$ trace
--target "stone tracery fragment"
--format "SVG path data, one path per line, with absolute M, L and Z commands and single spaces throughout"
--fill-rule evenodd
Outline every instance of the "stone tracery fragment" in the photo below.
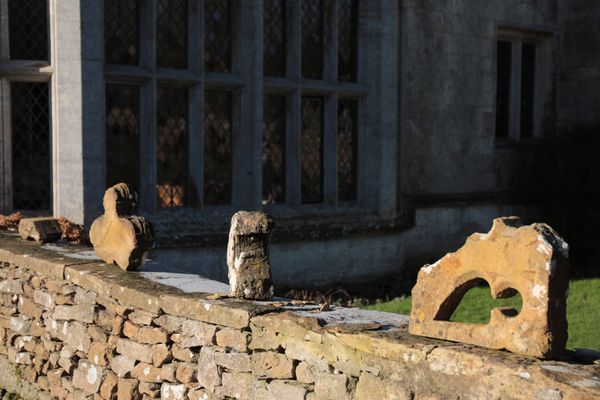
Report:
M 106 190 L 103 200 L 104 214 L 96 219 L 93 223 L 90 230 L 90 239 L 98 256 L 108 264 L 115 263 L 125 270 L 137 270 L 142 266 L 143 256 L 154 244 L 154 232 L 151 224 L 144 217 L 131 215 L 135 208 L 135 195 L 127 184 L 119 183 Z
M 497 218 L 488 234 L 471 234 L 463 247 L 454 253 L 450 253 L 434 264 L 425 266 L 419 271 L 417 283 L 412 291 L 412 306 L 409 330 L 411 334 L 472 344 L 495 349 L 503 349 L 522 354 L 545 358 L 555 357 L 564 352 L 567 339 L 566 301 L 568 285 L 568 246 L 551 227 L 545 224 L 523 225 L 518 217 Z M 483 280 L 488 282 L 494 298 L 512 297 L 517 291 L 522 296 L 523 306 L 521 313 L 509 308 L 496 308 L 492 310 L 490 322 L 486 325 L 455 322 L 449 322 L 450 317 L 468 290 Z

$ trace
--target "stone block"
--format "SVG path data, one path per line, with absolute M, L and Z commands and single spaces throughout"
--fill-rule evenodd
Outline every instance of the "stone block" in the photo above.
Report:
M 237 372 L 250 372 L 251 368 L 250 355 L 245 353 L 222 353 L 218 352 L 214 354 L 216 364 L 225 368 L 230 371 Z
M 117 400 L 138 400 L 142 398 L 138 390 L 138 386 L 139 382 L 134 379 L 127 379 L 119 378 L 117 386 Z
M 38 218 L 24 218 L 20 220 L 18 231 L 22 239 L 29 240 L 33 240 L 40 243 L 54 242 L 60 239 L 62 235 L 62 230 L 58 221 L 59 220 L 49 217 L 40 217 Z
M 163 365 L 166 362 L 172 359 L 173 357 L 171 350 L 167 346 L 166 344 L 163 343 L 152 346 L 152 362 L 154 366 L 159 367 Z
M 112 399 L 114 393 L 116 393 L 118 380 L 117 376 L 111 371 L 107 371 L 105 378 L 100 387 L 99 393 L 102 398 L 106 400 Z
M 227 262 L 231 296 L 248 299 L 267 300 L 273 298 L 274 292 L 269 261 L 268 244 L 268 239 L 274 223 L 265 213 L 240 211 L 234 214 L 231 220 L 227 253 Z
M 148 363 L 152 363 L 152 355 L 151 346 L 145 344 L 141 344 L 131 340 L 125 339 L 118 339 L 117 344 L 117 352 L 134 360 L 142 361 Z
M 400 382 L 387 379 L 381 379 L 369 373 L 363 373 L 360 377 L 356 387 L 356 400 L 369 400 L 373 399 L 388 400 L 409 400 L 413 399 L 413 395 L 406 384 Z
M 162 373 L 161 369 L 145 362 L 141 362 L 136 365 L 131 373 L 132 377 L 142 382 L 162 382 Z
M 72 306 L 64 305 L 56 306 L 52 318 L 58 320 L 78 321 L 88 323 L 92 323 L 94 318 L 94 310 L 95 308 L 93 304 L 81 304 Z
M 42 290 L 35 290 L 33 294 L 33 298 L 34 302 L 41 305 L 47 309 L 53 309 L 55 305 L 56 295 Z
M 199 357 L 198 364 L 197 380 L 200 385 L 206 388 L 210 391 L 214 391 L 215 387 L 219 386 L 222 382 L 218 367 L 215 361 L 215 352 L 214 348 L 208 347 L 202 347 Z
M 234 350 L 238 352 L 246 352 L 248 349 L 248 344 L 250 340 L 250 336 L 249 332 L 242 331 L 228 328 L 220 329 L 216 334 L 216 344 L 220 347 L 226 348 Z
M 253 374 L 258 377 L 273 379 L 289 379 L 294 378 L 294 362 L 283 354 L 268 351 L 266 352 L 254 352 L 251 356 L 251 369 Z
M 225 396 L 241 400 L 248 400 L 253 399 L 254 389 L 252 373 L 222 373 L 222 385 L 216 389 L 216 393 Z
M 120 183 L 106 190 L 103 200 L 104 214 L 93 221 L 90 231 L 90 239 L 98 256 L 108 264 L 115 263 L 125 270 L 136 270 L 141 267 L 144 255 L 154 244 L 154 234 L 152 226 L 147 220 L 142 217 L 131 215 L 135 206 L 135 196 L 128 185 Z
M 353 398 L 352 393 L 353 389 L 352 385 L 353 381 L 346 375 L 342 374 L 337 374 L 321 373 L 316 376 L 314 387 L 315 393 L 318 399 L 331 400 L 349 400 Z
M 140 326 L 136 325 L 129 321 L 125 321 L 123 328 L 123 334 L 128 337 L 140 343 L 148 344 L 152 344 L 165 343 L 167 340 L 167 336 L 165 332 L 160 328 L 155 328 L 147 326 Z
M 568 283 L 568 246 L 551 227 L 544 224 L 523 225 L 517 217 L 495 219 L 489 234 L 471 234 L 463 247 L 454 253 L 449 253 L 433 265 L 426 265 L 419 271 L 417 283 L 412 291 L 412 307 L 409 330 L 412 334 L 472 344 L 495 349 L 506 349 L 517 353 L 543 358 L 559 356 L 565 351 L 567 337 L 566 302 Z M 467 291 L 484 280 L 489 284 L 493 298 L 510 297 L 519 292 L 523 300 L 523 308 L 520 313 L 508 308 L 496 308 L 492 310 L 490 322 L 486 324 L 452 323 L 449 319 Z
M 110 363 L 111 369 L 116 373 L 118 377 L 126 377 L 133 369 L 135 365 L 135 360 L 126 356 L 122 355 L 118 355 L 113 357 Z
M 186 400 L 186 389 L 185 385 L 181 384 L 163 383 L 161 387 L 161 400 Z
M 93 394 L 98 392 L 102 381 L 103 371 L 102 367 L 84 361 L 80 361 L 78 367 L 74 370 L 73 377 L 73 386 L 80 389 L 89 394 Z
M 190 383 L 196 380 L 196 376 L 197 366 L 194 364 L 186 362 L 178 363 L 175 374 L 175 377 L 177 381 L 185 384 Z

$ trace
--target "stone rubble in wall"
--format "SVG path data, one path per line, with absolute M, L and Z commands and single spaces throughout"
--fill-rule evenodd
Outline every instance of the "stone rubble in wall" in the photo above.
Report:
M 564 398 L 592 398 L 600 392 L 600 378 L 585 375 L 574 367 L 546 367 L 544 374 L 525 369 L 530 361 L 516 358 L 509 362 L 492 353 L 456 352 L 457 346 L 416 338 L 396 329 L 401 341 L 385 341 L 369 335 L 360 326 L 374 327 L 367 319 L 353 327 L 335 328 L 343 319 L 343 312 L 335 310 L 330 321 L 318 311 L 319 321 L 334 328 L 325 330 L 310 313 L 275 312 L 244 319 L 232 308 L 219 313 L 219 324 L 205 322 L 214 317 L 207 313 L 200 322 L 180 315 L 194 314 L 183 310 L 184 298 L 173 296 L 158 308 L 123 289 L 119 299 L 101 293 L 101 287 L 91 290 L 94 282 L 88 273 L 79 277 L 70 272 L 71 281 L 47 277 L 24 268 L 3 264 L 0 270 L 0 354 L 22 370 L 21 377 L 55 398 L 95 400 L 124 399 L 208 400 L 217 399 L 297 400 L 340 399 L 407 399 L 456 393 L 469 387 L 485 387 L 494 389 L 481 398 L 495 398 L 509 385 L 521 384 L 518 390 L 534 400 L 546 398 L 549 382 L 558 385 L 550 388 Z M 576 375 L 589 387 L 577 389 L 546 377 L 548 373 Z M 213 300 L 199 310 L 216 309 L 220 304 Z M 164 309 L 176 310 L 178 315 L 166 314 Z M 85 287 L 72 282 L 83 282 L 83 276 L 87 279 Z M 247 306 L 248 302 L 238 302 L 237 307 Z M 132 307 L 130 299 L 141 306 Z

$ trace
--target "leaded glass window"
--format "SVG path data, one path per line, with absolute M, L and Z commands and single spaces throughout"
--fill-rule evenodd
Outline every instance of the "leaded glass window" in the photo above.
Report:
M 231 19 L 230 15 L 231 9 L 229 0 L 204 0 L 204 35 L 205 39 L 204 52 L 205 70 L 211 72 L 229 72 L 231 69 Z
M 302 198 L 302 203 L 320 203 L 323 199 L 323 99 L 319 97 L 302 97 L 302 103 L 301 114 L 302 118 L 301 139 L 301 176 Z
M 264 35 L 264 55 L 263 59 L 264 67 L 264 74 L 267 76 L 274 76 L 279 77 L 285 75 L 286 57 L 286 0 L 264 0 L 264 21 L 263 25 Z
M 264 96 L 263 131 L 263 148 L 262 157 L 263 179 L 263 204 L 282 203 L 285 199 L 285 162 L 286 108 L 286 96 L 270 94 Z
M 105 26 L 105 53 L 106 63 L 111 64 L 117 64 L 138 65 L 140 54 L 139 38 L 140 34 L 139 29 L 139 0 L 104 0 Z
M 232 99 L 231 93 L 222 91 L 206 91 L 204 105 L 204 204 L 209 205 L 216 205 L 229 204 L 231 200 L 232 170 L 232 123 L 231 119 Z
M 49 60 L 48 21 L 48 4 L 47 0 L 8 0 L 9 24 L 9 48 L 10 58 L 14 60 Z
M 188 26 L 187 22 L 188 14 L 188 4 L 187 0 L 157 0 L 156 19 L 156 28 L 157 36 L 156 43 L 157 63 L 158 67 L 185 69 L 187 66 L 187 56 Z
M 357 192 L 357 146 L 358 124 L 358 101 L 354 99 L 340 99 L 338 102 L 338 113 L 337 154 L 338 182 L 338 197 L 340 201 L 351 201 L 356 200 Z
M 49 86 L 47 82 L 41 83 L 13 82 L 10 86 L 11 95 L 12 145 L 12 171 L 13 209 L 44 210 L 50 210 L 51 170 L 50 147 L 50 119 Z

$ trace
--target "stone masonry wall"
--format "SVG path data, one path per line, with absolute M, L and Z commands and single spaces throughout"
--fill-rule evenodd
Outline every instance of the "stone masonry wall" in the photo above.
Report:
M 187 293 L 101 263 L 69 257 L 73 248 L 44 247 L 0 234 L 0 367 L 0 385 L 20 393 L 24 398 L 93 399 L 278 399 L 432 399 L 465 398 L 591 399 L 600 397 L 600 366 L 587 359 L 572 355 L 562 361 L 545 361 L 462 345 L 411 336 L 406 331 L 406 316 L 347 309 L 320 311 L 316 305 L 286 301 L 248 302 L 229 299 L 217 294 Z

